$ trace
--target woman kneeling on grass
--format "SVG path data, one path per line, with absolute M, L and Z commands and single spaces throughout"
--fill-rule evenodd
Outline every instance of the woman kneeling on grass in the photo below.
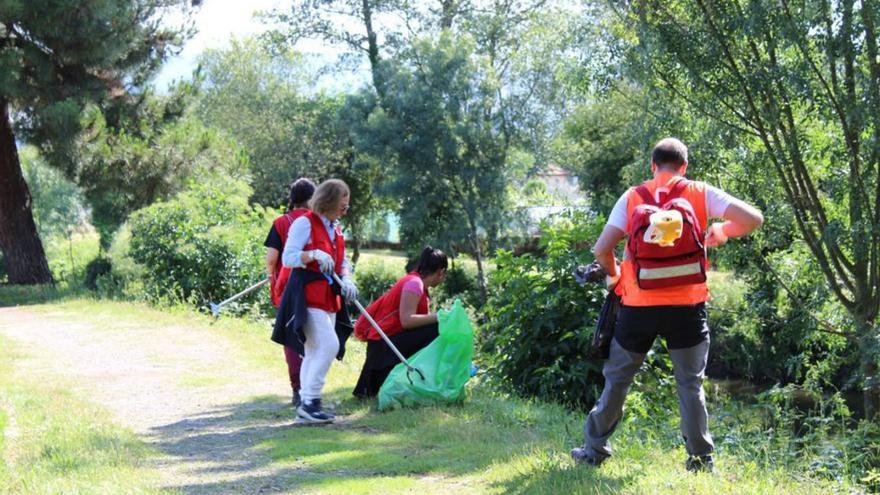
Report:
M 367 310 L 402 354 L 407 358 L 426 346 L 438 336 L 437 314 L 428 312 L 429 304 L 428 288 L 435 287 L 445 279 L 448 263 L 447 256 L 440 250 L 428 246 L 422 251 L 416 270 L 408 274 L 397 282 L 393 287 L 370 305 Z M 387 344 L 365 318 L 362 314 L 355 324 L 355 336 L 367 342 L 366 360 L 353 394 L 358 397 L 365 398 L 377 396 L 381 386 L 399 360 Z
M 343 320 L 347 318 L 340 295 L 347 300 L 355 299 L 358 291 L 350 277 L 351 267 L 345 257 L 345 243 L 338 219 L 347 212 L 349 204 L 349 188 L 342 180 L 330 179 L 318 185 L 310 204 L 312 209 L 298 218 L 291 225 L 282 255 L 283 266 L 292 268 L 291 275 L 283 296 L 273 338 L 277 342 L 302 347 L 304 354 L 301 370 L 301 403 L 297 409 L 297 416 L 310 423 L 330 423 L 335 417 L 322 409 L 321 395 L 332 360 L 340 355 L 340 339 L 337 335 L 338 329 L 337 312 Z M 342 279 L 341 288 L 333 278 L 333 273 Z

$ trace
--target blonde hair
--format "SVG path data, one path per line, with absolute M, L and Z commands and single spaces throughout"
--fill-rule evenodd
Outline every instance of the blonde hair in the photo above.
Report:
M 313 196 L 310 201 L 310 208 L 314 211 L 320 213 L 329 213 L 343 196 L 350 195 L 350 189 L 344 181 L 337 179 L 330 179 L 321 183 L 315 191 Z

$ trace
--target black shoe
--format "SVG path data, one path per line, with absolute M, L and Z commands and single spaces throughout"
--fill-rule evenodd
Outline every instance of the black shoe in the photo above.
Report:
M 691 472 L 705 472 L 710 473 L 714 471 L 714 462 L 711 454 L 705 454 L 707 455 L 693 456 L 689 456 L 686 462 L 686 469 Z
M 321 399 L 313 399 L 315 400 L 307 401 L 303 400 L 302 404 L 297 409 L 297 416 L 307 422 L 319 424 L 332 422 L 334 418 L 329 415 L 322 410 Z
M 571 450 L 571 456 L 576 463 L 590 465 L 596 467 L 600 466 L 607 458 L 607 456 L 597 455 L 592 449 L 580 447 Z
M 292 393 L 292 400 L 291 402 L 294 407 L 297 408 L 302 404 L 302 400 L 300 395 L 298 391 L 294 390 Z

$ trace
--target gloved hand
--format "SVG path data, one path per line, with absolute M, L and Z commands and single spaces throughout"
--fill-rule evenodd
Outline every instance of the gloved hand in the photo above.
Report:
M 621 274 L 619 265 L 615 265 L 615 273 L 606 275 L 605 278 L 606 287 L 610 290 L 614 289 L 619 281 Z
M 713 223 L 707 230 L 705 241 L 705 247 L 717 247 L 726 243 L 729 237 L 724 232 L 723 227 L 724 223 Z
M 358 294 L 358 290 L 353 281 L 348 275 L 342 277 L 341 282 L 342 280 L 341 291 L 343 296 L 347 301 L 351 301 L 356 300 Z
M 320 270 L 325 273 L 330 273 L 334 270 L 335 263 L 331 255 L 321 250 L 316 249 L 309 252 L 309 256 L 315 261 L 318 262 Z

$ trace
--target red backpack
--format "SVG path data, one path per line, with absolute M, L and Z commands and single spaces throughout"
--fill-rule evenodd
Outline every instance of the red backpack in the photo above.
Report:
M 706 281 L 707 257 L 703 241 L 705 234 L 692 205 L 687 199 L 680 197 L 690 182 L 682 178 L 672 186 L 671 190 L 657 201 L 644 184 L 634 189 L 640 195 L 644 203 L 635 207 L 630 218 L 629 237 L 627 243 L 627 250 L 632 261 L 638 285 L 641 289 L 647 290 L 702 283 Z M 644 236 L 651 224 L 650 218 L 652 214 L 665 211 L 675 211 L 681 214 L 682 222 L 681 234 L 668 245 L 661 245 L 647 241 Z

